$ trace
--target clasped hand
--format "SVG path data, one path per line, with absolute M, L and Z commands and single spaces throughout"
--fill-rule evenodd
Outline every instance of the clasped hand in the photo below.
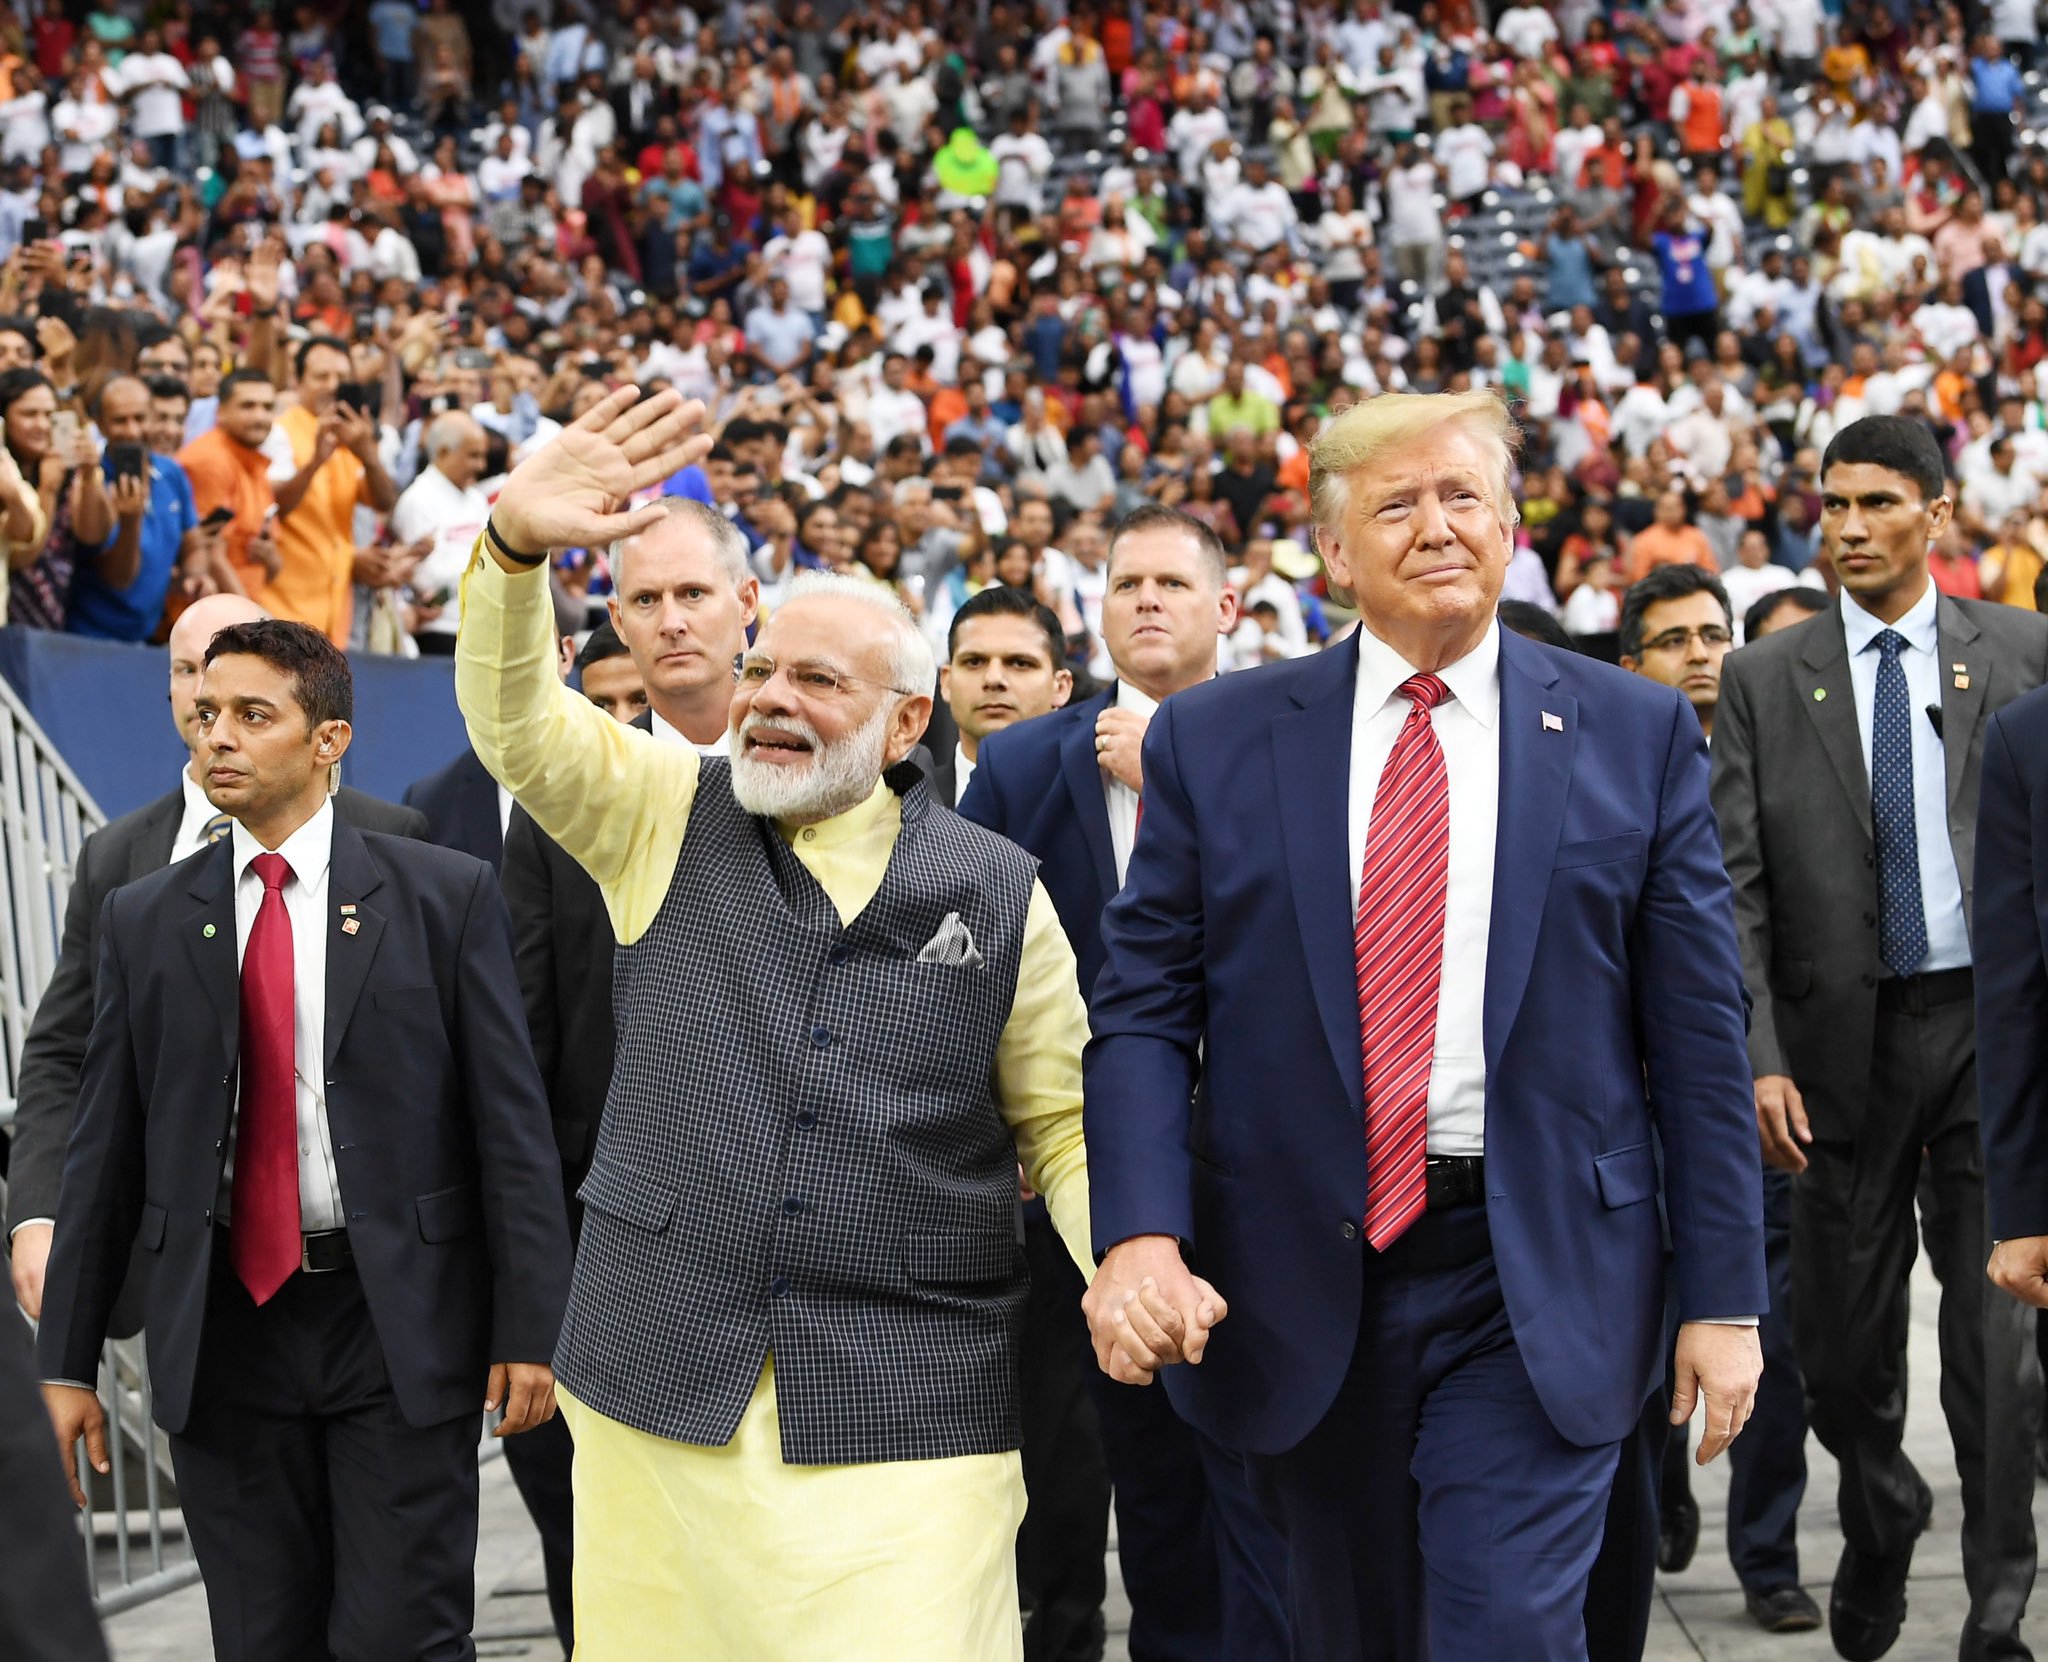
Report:
M 1140 1236 L 1121 1242 L 1106 1254 L 1082 1302 L 1099 1366 L 1113 1379 L 1126 1384 L 1146 1386 L 1163 1366 L 1179 1362 L 1200 1364 L 1212 1329 L 1227 1316 L 1228 1304 L 1210 1284 L 1187 1269 L 1176 1240 L 1166 1236 Z

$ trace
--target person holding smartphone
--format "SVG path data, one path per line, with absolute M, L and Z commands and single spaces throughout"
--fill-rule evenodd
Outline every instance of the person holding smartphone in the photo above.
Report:
M 73 580 L 68 628 L 73 632 L 105 639 L 145 642 L 155 632 L 174 582 L 184 573 L 186 594 L 202 587 L 216 538 L 202 527 L 189 477 L 173 459 L 152 454 L 147 442 L 152 397 L 146 384 L 134 376 L 117 376 L 102 387 L 95 410 L 96 425 L 104 445 L 99 465 L 115 521 L 95 560 L 80 563 Z

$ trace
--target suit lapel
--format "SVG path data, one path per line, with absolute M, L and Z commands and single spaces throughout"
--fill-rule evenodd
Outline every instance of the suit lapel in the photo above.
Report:
M 1845 631 L 1839 606 L 1831 606 L 1800 629 L 1801 661 L 1806 674 L 1796 677 L 1792 694 L 1814 726 L 1835 775 L 1852 806 L 1854 819 L 1867 840 L 1872 834 L 1870 785 L 1848 661 Z
M 1993 667 L 1987 644 L 1975 622 L 1945 595 L 1938 601 L 1937 670 L 1940 677 L 1942 725 L 1948 807 L 1952 824 L 1957 821 L 1970 756 L 1978 741 L 1978 728 L 1983 719 L 1986 693 Z
M 183 817 L 184 799 L 182 783 L 180 788 L 152 804 L 147 818 L 131 847 L 127 881 L 133 881 L 169 865 L 176 840 L 177 829 Z
M 1499 733 L 1500 777 L 1497 839 L 1484 998 L 1484 1048 L 1489 1076 L 1496 1070 L 1527 983 L 1562 828 L 1576 745 L 1577 702 L 1557 686 L 1557 671 L 1542 654 L 1505 629 L 1501 633 Z
M 358 830 L 336 819 L 334 826 L 328 889 L 328 941 L 323 1066 L 330 1071 L 367 980 L 386 919 L 366 901 L 381 885 L 382 876 Z M 343 906 L 354 908 L 345 915 Z
M 1061 767 L 1076 809 L 1076 817 L 1092 857 L 1105 905 L 1119 891 L 1103 776 L 1095 758 L 1094 737 L 1097 716 L 1114 702 L 1115 685 L 1078 708 L 1060 741 Z
M 187 892 L 197 904 L 177 926 L 194 976 L 211 1005 L 223 1064 L 232 1070 L 239 1055 L 239 965 L 233 890 L 232 842 L 224 838 L 192 862 Z
M 1279 816 L 1289 879 L 1314 995 L 1332 1056 L 1354 1108 L 1363 1112 L 1362 1058 L 1354 932 L 1356 875 L 1349 870 L 1349 770 L 1359 649 L 1355 636 L 1320 655 L 1303 672 L 1292 695 L 1297 708 L 1274 717 L 1272 725 L 1275 800 L 1297 803 L 1298 809 Z

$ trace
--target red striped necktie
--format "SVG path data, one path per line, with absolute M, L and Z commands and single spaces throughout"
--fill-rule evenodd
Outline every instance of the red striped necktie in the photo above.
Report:
M 1427 1103 L 1442 965 L 1448 868 L 1449 826 L 1447 770 L 1429 713 L 1450 694 L 1442 679 L 1421 673 L 1405 680 L 1398 690 L 1412 705 L 1378 781 L 1367 834 L 1355 931 L 1355 952 L 1361 1021 L 1368 1175 L 1365 1235 L 1375 1249 L 1385 1251 L 1424 1212 L 1426 1201 Z

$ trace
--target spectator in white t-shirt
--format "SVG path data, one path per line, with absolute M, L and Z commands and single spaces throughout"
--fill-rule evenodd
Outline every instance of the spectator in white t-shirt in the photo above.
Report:
M 408 577 L 417 609 L 414 632 L 424 654 L 452 655 L 459 621 L 458 585 L 489 512 L 490 502 L 478 485 L 486 467 L 487 441 L 484 429 L 467 415 L 452 411 L 433 420 L 424 439 L 429 463 L 399 497 L 390 517 L 391 535 L 401 551 L 422 543 L 426 545 Z
M 1445 194 L 1453 204 L 1467 204 L 1484 192 L 1489 183 L 1495 145 L 1483 127 L 1472 120 L 1471 100 L 1461 97 L 1452 104 L 1451 123 L 1436 136 L 1432 150 L 1436 162 L 1445 172 Z
M 787 282 L 790 302 L 795 309 L 808 314 L 821 327 L 827 307 L 827 278 L 833 257 L 830 244 L 822 231 L 804 229 L 800 210 L 793 205 L 784 212 L 780 234 L 770 239 L 761 250 L 762 267 L 771 278 L 778 277 Z
M 1560 31 L 1549 11 L 1539 5 L 1512 6 L 1501 13 L 1494 26 L 1494 37 L 1519 59 L 1538 58 L 1549 45 L 1560 38 Z
M 181 168 L 185 124 L 182 95 L 190 83 L 182 62 L 163 50 L 161 32 L 153 28 L 143 30 L 136 50 L 124 56 L 117 69 L 107 75 L 108 91 L 117 93 L 127 107 L 129 135 L 148 145 L 153 165 L 169 171 Z

